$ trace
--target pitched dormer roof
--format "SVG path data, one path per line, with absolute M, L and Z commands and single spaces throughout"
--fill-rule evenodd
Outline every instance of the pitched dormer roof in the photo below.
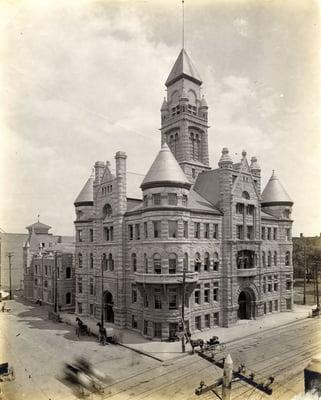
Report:
M 166 143 L 164 143 L 160 151 L 156 157 L 152 165 L 146 175 L 141 185 L 142 190 L 152 187 L 167 186 L 185 187 L 189 189 L 191 185 L 177 161 Z
M 277 177 L 274 171 L 264 190 L 262 194 L 262 206 L 277 205 L 287 205 L 292 206 L 293 202 L 284 188 Z
M 94 178 L 92 175 L 87 181 L 79 194 L 76 199 L 74 203 L 75 206 L 92 206 L 93 204 L 93 184 Z
M 181 78 L 187 78 L 199 84 L 202 84 L 202 81 L 198 72 L 190 58 L 184 48 L 183 48 L 180 53 L 167 79 L 165 84 L 167 87 L 169 86 Z

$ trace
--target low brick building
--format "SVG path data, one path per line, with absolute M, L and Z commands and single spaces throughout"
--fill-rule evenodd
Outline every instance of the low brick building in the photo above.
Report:
M 76 312 L 115 323 L 119 327 L 133 329 L 150 338 L 164 339 L 180 330 L 183 306 L 185 328 L 193 332 L 217 326 L 229 326 L 238 320 L 262 317 L 266 314 L 292 309 L 292 264 L 291 213 L 293 203 L 274 172 L 261 194 L 261 169 L 255 156 L 249 164 L 245 150 L 237 163 L 231 159 L 228 149 L 224 148 L 217 168 L 210 169 L 208 153 L 208 105 L 201 93 L 201 78 L 184 48 L 180 53 L 166 82 L 167 96 L 161 107 L 161 149 L 145 177 L 129 173 L 126 168 L 126 154 L 120 151 L 115 154 L 116 170 L 114 174 L 109 162 L 96 161 L 94 176 L 90 177 L 75 201 L 76 215 L 76 250 L 75 254 L 76 274 Z

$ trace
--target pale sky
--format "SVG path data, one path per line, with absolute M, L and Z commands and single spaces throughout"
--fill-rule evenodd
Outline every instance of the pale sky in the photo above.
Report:
M 36 220 L 39 213 L 41 221 L 52 226 L 54 234 L 73 234 L 74 209 L 73 202 L 87 179 L 96 160 L 110 160 L 114 165 L 114 154 L 119 150 L 126 151 L 128 170 L 145 174 L 160 149 L 160 108 L 165 92 L 165 81 L 180 51 L 182 42 L 181 0 L 112 1 L 76 0 L 2 0 L 0 8 L 0 189 L 0 227 L 7 232 L 26 232 L 25 227 Z M 247 150 L 248 160 L 255 154 L 262 169 L 262 188 L 274 170 L 293 201 L 294 234 L 317 235 L 321 232 L 321 214 L 320 65 L 320 2 L 311 0 L 210 0 L 185 0 L 185 47 L 202 77 L 204 94 L 209 106 L 209 146 L 211 167 L 216 168 L 223 147 L 228 147 L 235 162 L 239 160 L 243 149 Z

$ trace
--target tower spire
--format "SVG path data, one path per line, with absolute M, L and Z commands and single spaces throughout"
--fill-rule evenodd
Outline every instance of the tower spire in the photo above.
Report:
M 184 32 L 185 34 L 184 29 L 184 21 L 185 23 L 184 18 L 184 0 L 182 0 L 182 48 L 184 49 L 185 43 Z

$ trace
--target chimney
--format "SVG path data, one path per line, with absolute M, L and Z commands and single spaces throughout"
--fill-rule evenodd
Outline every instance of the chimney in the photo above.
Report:
M 98 184 L 100 183 L 102 177 L 104 172 L 105 166 L 104 162 L 101 161 L 97 161 L 94 166 L 95 174 L 95 183 Z

